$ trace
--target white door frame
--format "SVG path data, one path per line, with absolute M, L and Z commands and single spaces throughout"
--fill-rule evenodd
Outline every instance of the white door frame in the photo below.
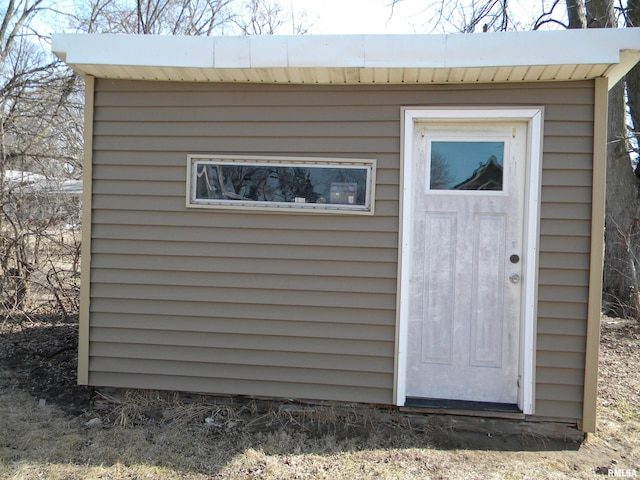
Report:
M 395 404 L 404 407 L 406 400 L 406 388 L 410 259 L 413 217 L 412 193 L 413 139 L 414 124 L 419 121 L 464 122 L 505 121 L 524 121 L 528 124 L 527 134 L 524 219 L 522 318 L 520 345 L 520 389 L 518 404 L 524 414 L 534 414 L 536 321 L 539 221 L 541 183 L 543 107 L 487 107 L 453 108 L 402 107 L 401 189 L 399 255 L 397 324 L 396 333 Z

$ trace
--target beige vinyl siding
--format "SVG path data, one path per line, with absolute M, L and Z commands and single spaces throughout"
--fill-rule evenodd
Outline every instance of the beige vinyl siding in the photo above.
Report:
M 543 416 L 574 418 L 581 419 L 584 375 L 584 362 L 588 293 L 590 252 L 593 143 L 593 88 L 591 84 L 575 97 L 568 95 L 566 101 L 576 103 L 565 109 L 560 106 L 547 106 L 545 113 L 546 122 L 543 149 L 543 177 L 540 234 L 540 261 L 538 299 L 538 322 L 535 414 Z
M 203 392 L 383 403 L 392 403 L 400 188 L 400 107 L 405 106 L 470 105 L 543 105 L 545 114 L 538 321 L 537 416 L 580 418 L 589 258 L 593 92 L 592 82 L 456 86 L 322 86 L 96 81 L 94 124 L 91 318 L 89 376 L 90 384 L 189 390 Z M 378 162 L 374 216 L 209 210 L 198 211 L 185 208 L 186 157 L 188 153 L 374 158 Z

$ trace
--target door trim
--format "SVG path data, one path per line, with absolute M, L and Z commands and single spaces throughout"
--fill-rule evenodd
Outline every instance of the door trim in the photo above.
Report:
M 410 253 L 411 249 L 411 232 L 413 213 L 411 184 L 413 159 L 413 126 L 417 121 L 463 122 L 524 121 L 528 125 L 527 134 L 525 188 L 523 250 L 526 254 L 523 262 L 522 323 L 520 342 L 520 387 L 518 405 L 524 414 L 534 414 L 535 382 L 536 338 L 538 250 L 542 152 L 543 107 L 492 107 L 448 108 L 402 107 L 401 112 L 401 161 L 400 184 L 401 188 L 398 277 L 394 398 L 396 406 L 404 406 L 406 402 L 406 382 L 407 362 Z

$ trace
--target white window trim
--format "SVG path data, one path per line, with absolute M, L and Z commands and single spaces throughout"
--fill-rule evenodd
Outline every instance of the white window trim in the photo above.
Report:
M 324 214 L 348 214 L 373 215 L 375 202 L 376 170 L 377 159 L 341 158 L 306 157 L 263 156 L 201 154 L 189 154 L 187 159 L 186 190 L 186 208 L 208 209 L 245 210 L 252 211 L 275 212 L 319 213 Z M 278 165 L 284 167 L 305 167 L 364 168 L 367 172 L 367 187 L 365 205 L 357 205 L 284 202 L 226 200 L 214 199 L 195 199 L 195 165 L 207 162 L 236 163 L 240 165 Z
M 404 407 L 406 400 L 406 383 L 408 328 L 410 242 L 412 222 L 412 192 L 411 187 L 414 123 L 421 120 L 458 121 L 525 121 L 528 125 L 527 157 L 524 232 L 525 248 L 527 252 L 524 262 L 524 280 L 526 286 L 523 293 L 523 318 L 522 322 L 520 373 L 521 382 L 518 403 L 524 414 L 535 414 L 535 385 L 537 302 L 539 218 L 541 191 L 543 107 L 483 108 L 445 108 L 403 107 L 402 114 L 401 192 L 402 190 L 400 219 L 401 223 L 399 245 L 398 302 L 397 310 L 395 387 L 394 398 L 396 405 Z

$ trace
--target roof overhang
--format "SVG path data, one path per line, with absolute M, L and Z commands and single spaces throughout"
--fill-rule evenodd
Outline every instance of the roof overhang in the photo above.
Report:
M 440 84 L 583 80 L 606 76 L 611 87 L 640 60 L 640 28 L 626 28 L 435 35 L 382 35 L 195 37 L 138 35 L 82 34 L 58 34 L 53 37 L 52 51 L 80 74 L 103 78 L 146 80 L 318 84 Z

